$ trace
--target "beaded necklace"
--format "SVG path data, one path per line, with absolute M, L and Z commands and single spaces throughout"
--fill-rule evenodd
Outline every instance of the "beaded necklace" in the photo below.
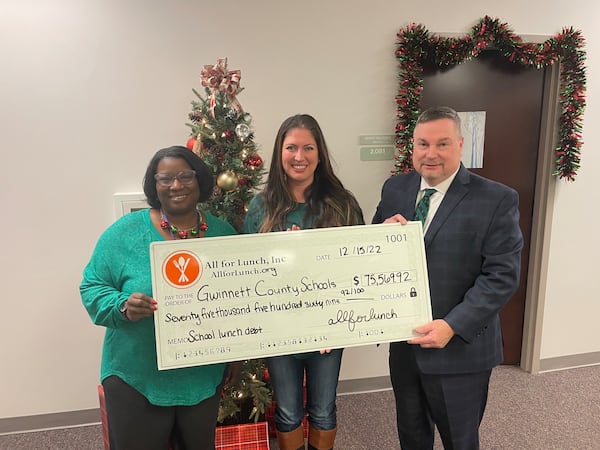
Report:
M 189 230 L 180 230 L 175 226 L 170 224 L 164 211 L 161 208 L 161 220 L 160 227 L 164 230 L 168 230 L 169 233 L 172 240 L 174 240 L 176 235 L 180 239 L 194 238 L 199 237 L 204 237 L 204 234 L 208 228 L 204 216 L 200 211 L 196 210 L 197 219 L 197 223 L 195 227 Z

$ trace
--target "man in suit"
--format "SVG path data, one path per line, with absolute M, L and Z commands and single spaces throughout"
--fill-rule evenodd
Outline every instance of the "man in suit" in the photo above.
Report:
M 519 227 L 518 194 L 511 188 L 469 172 L 461 163 L 463 141 L 459 116 L 452 108 L 436 107 L 425 111 L 419 116 L 413 135 L 413 172 L 391 177 L 383 185 L 381 198 L 372 223 L 405 222 L 413 218 L 415 208 L 427 189 L 434 188 L 424 225 L 424 236 L 433 316 L 433 320 L 416 328 L 417 337 L 405 342 L 390 343 L 389 367 L 396 403 L 398 433 L 402 450 L 432 449 L 436 424 L 446 450 L 479 449 L 479 427 L 486 405 L 491 369 L 502 361 L 502 340 L 498 314 L 518 287 L 523 238 Z

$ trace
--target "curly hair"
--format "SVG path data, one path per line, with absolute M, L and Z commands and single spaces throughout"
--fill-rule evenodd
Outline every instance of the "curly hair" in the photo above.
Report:
M 207 164 L 202 161 L 200 157 L 186 147 L 180 146 L 173 146 L 157 151 L 150 161 L 146 170 L 143 181 L 143 189 L 147 202 L 152 208 L 159 209 L 162 207 L 158 197 L 154 175 L 157 173 L 157 168 L 160 161 L 165 158 L 179 158 L 185 160 L 188 164 L 196 173 L 200 196 L 198 203 L 206 201 L 212 193 L 214 183 L 214 179 L 211 171 Z

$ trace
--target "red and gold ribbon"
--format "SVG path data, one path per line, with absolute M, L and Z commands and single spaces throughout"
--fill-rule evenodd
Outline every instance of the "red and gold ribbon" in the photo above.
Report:
M 243 111 L 241 105 L 235 96 L 243 89 L 240 87 L 241 71 L 237 70 L 227 71 L 227 58 L 218 58 L 216 65 L 205 65 L 201 72 L 201 82 L 202 86 L 210 88 L 212 92 L 209 104 L 213 118 L 216 102 L 215 94 L 217 90 L 225 93 L 233 109 L 239 112 Z

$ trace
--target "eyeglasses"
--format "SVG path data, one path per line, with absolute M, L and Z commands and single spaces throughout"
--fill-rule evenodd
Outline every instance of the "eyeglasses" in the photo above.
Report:
M 176 178 L 180 183 L 184 185 L 188 185 L 192 184 L 196 177 L 196 173 L 193 169 L 188 171 L 182 171 L 174 175 L 166 173 L 158 173 L 154 175 L 154 177 L 158 185 L 162 187 L 170 187 L 173 183 Z

